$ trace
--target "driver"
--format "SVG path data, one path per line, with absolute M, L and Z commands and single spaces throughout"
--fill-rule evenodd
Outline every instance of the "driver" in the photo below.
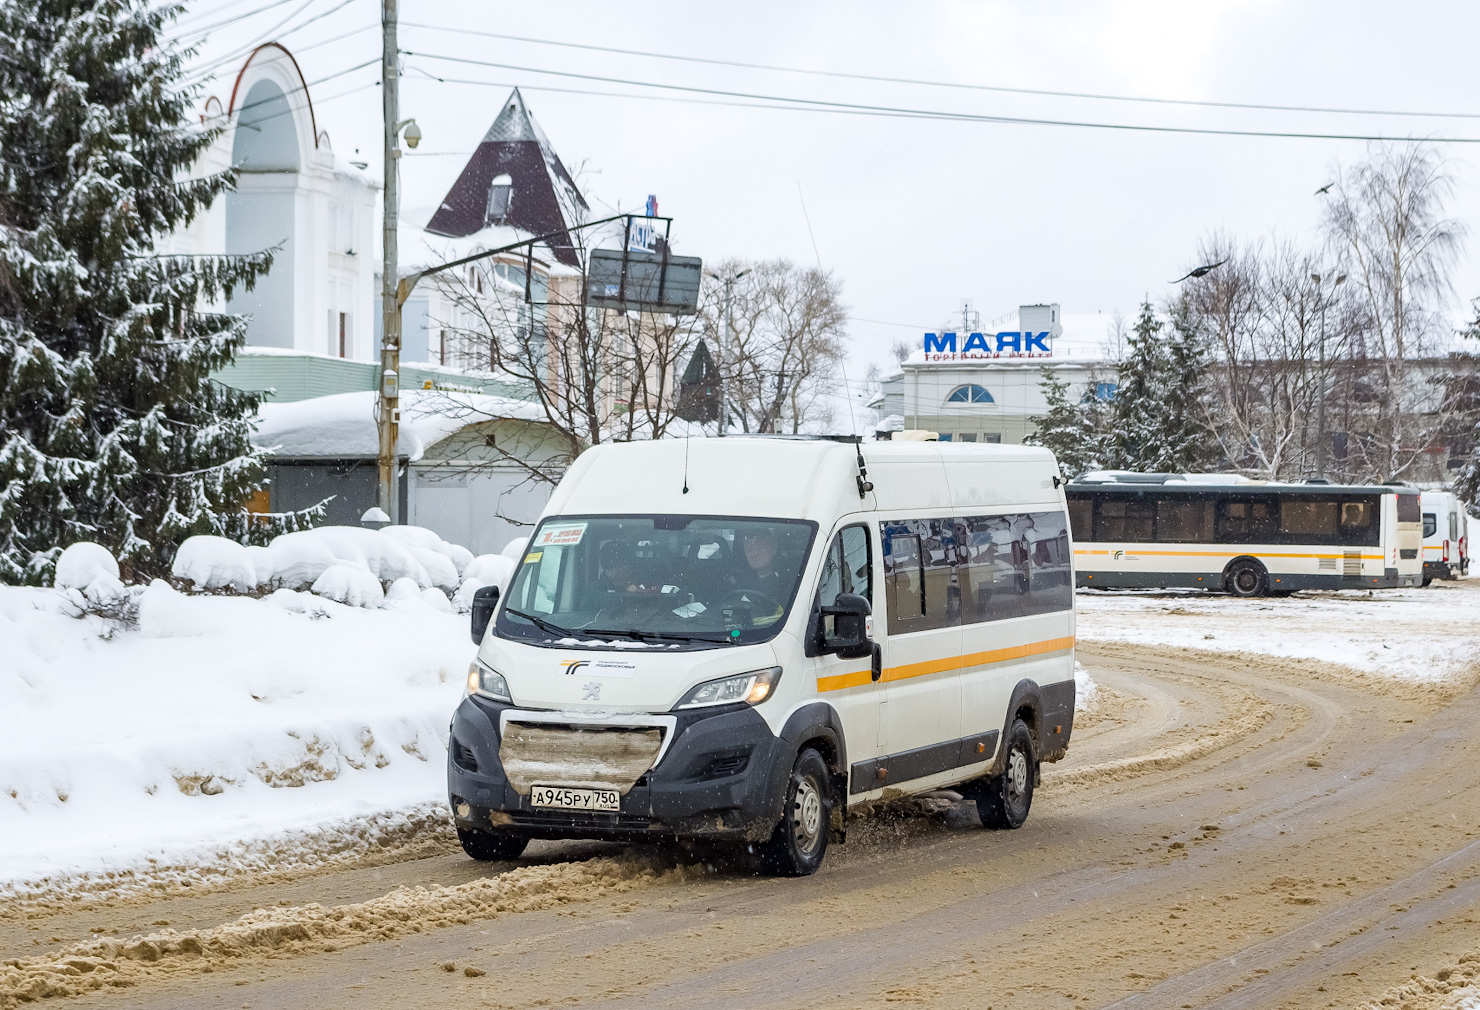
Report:
M 779 619 L 784 611 L 784 599 L 791 586 L 792 580 L 781 572 L 776 565 L 778 542 L 775 531 L 768 526 L 757 525 L 743 530 L 740 535 L 741 544 L 747 567 L 736 579 L 738 593 L 743 597 L 746 590 L 752 590 L 756 598 L 747 600 L 756 607 L 753 623 L 757 626 L 766 626 Z

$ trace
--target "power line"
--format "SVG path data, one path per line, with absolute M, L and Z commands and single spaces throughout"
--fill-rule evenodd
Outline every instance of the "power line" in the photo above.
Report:
M 282 25 L 290 21 L 315 1 L 307 0 L 304 4 L 282 21 L 247 44 L 216 60 L 204 67 L 193 70 L 186 80 L 201 80 L 223 65 L 232 61 L 271 38 L 276 39 L 285 38 L 334 13 L 349 5 L 355 0 L 343 0 L 334 6 L 279 34 L 275 34 Z
M 411 22 L 401 22 L 402 26 L 542 45 L 709 65 L 884 83 L 1050 97 L 1244 110 L 1414 117 L 1480 119 L 1480 113 L 1366 109 L 1316 106 L 1305 106 L 1166 98 L 1024 88 L 876 75 L 757 63 L 586 44 Z
M 188 35 L 197 35 L 245 19 L 288 3 L 293 0 L 272 0 L 272 2 L 226 19 L 203 28 L 193 28 L 191 20 L 176 21 L 174 28 L 184 30 L 169 36 L 173 42 Z M 234 0 L 211 11 L 201 13 L 200 18 L 211 16 L 240 5 L 244 0 Z
M 825 112 L 841 112 L 902 118 L 1015 125 L 1051 126 L 1135 132 L 1264 138 L 1378 141 L 1400 139 L 1385 135 L 1226 129 L 1015 117 L 812 99 L 645 81 L 531 67 L 460 57 L 402 50 L 405 55 L 514 71 L 624 85 L 786 104 L 792 107 Z M 1436 143 L 1480 143 L 1480 137 L 1430 137 L 1424 139 Z

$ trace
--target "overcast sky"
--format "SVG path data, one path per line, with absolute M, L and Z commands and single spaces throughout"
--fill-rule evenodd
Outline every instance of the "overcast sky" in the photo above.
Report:
M 563 160 L 579 176 L 594 208 L 637 209 L 651 192 L 674 221 L 675 251 L 715 261 L 730 256 L 819 262 L 843 279 L 858 364 L 885 360 L 891 340 L 912 341 L 973 298 L 985 321 L 1030 302 L 1059 302 L 1066 313 L 1133 311 L 1144 294 L 1160 301 L 1192 262 L 1199 239 L 1218 229 L 1245 239 L 1276 233 L 1315 242 L 1322 202 L 1313 192 L 1365 152 L 1363 141 L 1214 136 L 822 113 L 694 102 L 760 102 L 536 73 L 533 68 L 655 84 L 953 113 L 1102 123 L 1298 132 L 1480 138 L 1479 3 L 1334 2 L 837 3 L 755 0 L 742 4 L 401 0 L 404 116 L 416 116 L 425 139 L 403 168 L 403 207 L 428 217 L 487 128 L 510 85 L 517 85 Z M 286 0 L 211 35 L 197 66 L 263 38 L 281 37 L 311 83 L 378 56 L 377 0 Z M 1025 95 L 715 66 L 475 36 L 475 31 L 739 62 L 964 84 L 1189 100 L 1468 114 L 1454 118 L 1259 111 Z M 374 64 L 312 86 L 318 123 L 342 155 L 378 162 L 382 145 L 378 67 Z M 1445 144 L 1459 186 L 1451 211 L 1468 222 L 1480 206 L 1480 144 Z M 267 5 L 270 0 L 204 0 L 190 7 L 180 33 Z M 1456 314 L 1480 290 L 1475 235 L 1455 272 Z M 239 58 L 210 89 L 227 97 Z M 438 55 L 510 65 L 518 70 L 442 60 Z M 426 75 L 491 83 L 441 83 Z

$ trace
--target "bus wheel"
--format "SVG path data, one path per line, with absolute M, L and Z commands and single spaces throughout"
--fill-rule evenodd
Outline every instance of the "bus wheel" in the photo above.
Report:
M 820 866 L 826 851 L 831 823 L 832 801 L 831 778 L 826 764 L 817 750 L 809 747 L 799 752 L 787 785 L 783 814 L 770 839 L 759 847 L 760 860 L 768 872 L 782 876 L 805 876 L 814 873 Z
M 1016 829 L 1026 822 L 1031 807 L 1034 775 L 1032 738 L 1026 723 L 1020 719 L 1015 719 L 1009 731 L 1002 774 L 971 783 L 961 789 L 966 798 L 975 800 L 983 826 L 992 829 Z
M 496 834 L 457 827 L 457 834 L 464 852 L 473 859 L 484 862 L 513 860 L 522 854 L 528 843 L 528 838 L 516 835 Z
M 1225 584 L 1229 593 L 1241 597 L 1256 597 L 1265 595 L 1268 581 L 1266 569 L 1257 561 L 1245 560 L 1237 562 L 1229 569 L 1225 579 Z

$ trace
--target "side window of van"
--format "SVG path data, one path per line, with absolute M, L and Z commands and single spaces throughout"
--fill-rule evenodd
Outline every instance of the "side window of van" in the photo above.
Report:
M 829 548 L 824 562 L 819 589 L 819 605 L 832 606 L 840 593 L 851 593 L 863 596 L 872 603 L 872 572 L 867 529 L 862 526 L 849 526 L 838 532 Z
M 888 615 L 891 626 L 899 622 L 917 621 L 924 616 L 924 583 L 922 565 L 921 539 L 918 534 L 898 530 L 887 533 L 885 560 L 885 573 Z

